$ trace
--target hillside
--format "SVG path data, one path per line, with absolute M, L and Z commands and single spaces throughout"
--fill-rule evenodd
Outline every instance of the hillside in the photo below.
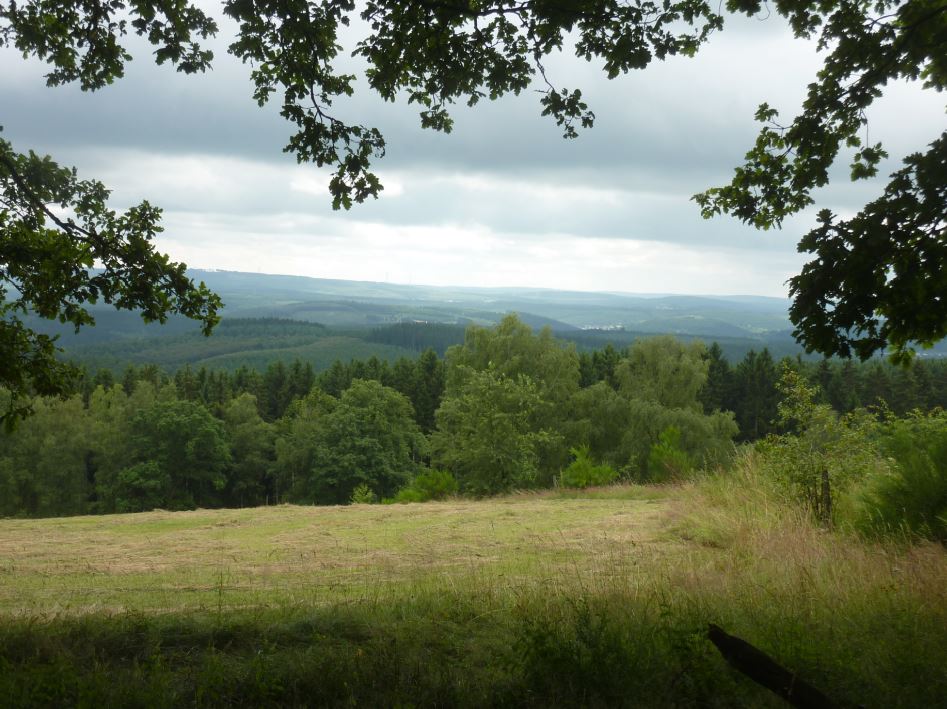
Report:
M 229 370 L 244 366 L 262 370 L 275 361 L 289 362 L 297 359 L 311 363 L 316 371 L 324 370 L 337 360 L 366 359 L 372 356 L 391 361 L 403 356 L 413 356 L 416 352 L 407 348 L 367 341 L 365 332 L 334 331 L 318 323 L 270 318 L 246 319 L 223 319 L 210 338 L 195 332 L 176 332 L 172 329 L 165 334 L 151 326 L 151 336 L 121 337 L 91 344 L 79 344 L 79 337 L 66 349 L 69 356 L 93 368 L 123 369 L 130 364 L 138 365 L 154 363 L 171 370 L 187 365 Z
M 730 361 L 740 360 L 751 350 L 769 349 L 776 358 L 806 355 L 792 336 L 785 299 L 750 296 L 641 295 L 514 288 L 458 288 L 419 286 L 218 271 L 192 271 L 193 277 L 204 281 L 224 299 L 223 324 L 209 340 L 201 336 L 197 324 L 175 316 L 163 325 L 143 323 L 137 314 L 93 305 L 97 324 L 76 334 L 70 327 L 32 317 L 28 321 L 39 331 L 56 335 L 70 357 L 91 367 L 123 368 L 128 364 L 153 363 L 171 369 L 187 364 L 232 369 L 244 365 L 262 369 L 275 360 L 303 359 L 320 372 L 337 360 L 376 357 L 390 361 L 431 348 L 442 354 L 449 345 L 461 342 L 466 325 L 493 325 L 512 311 L 533 328 L 549 327 L 558 338 L 575 343 L 579 349 L 598 349 L 610 344 L 620 349 L 642 337 L 670 333 L 683 340 L 717 341 Z M 941 343 L 923 356 L 945 356 L 947 345 Z
M 581 292 L 515 288 L 457 288 L 417 286 L 218 271 L 192 271 L 193 278 L 207 282 L 224 299 L 223 324 L 209 340 L 200 335 L 197 324 L 175 316 L 163 325 L 143 323 L 137 314 L 93 305 L 97 324 L 76 334 L 70 327 L 32 317 L 29 323 L 40 331 L 56 335 L 70 357 L 88 366 L 121 369 L 128 364 L 154 363 L 170 369 L 186 364 L 231 369 L 243 365 L 261 368 L 275 360 L 289 361 L 297 358 L 310 362 L 317 371 L 327 368 L 333 361 L 374 356 L 390 361 L 432 347 L 442 354 L 447 346 L 463 341 L 463 330 L 468 324 L 493 325 L 511 311 L 533 328 L 549 327 L 559 338 L 575 342 L 580 349 L 600 348 L 609 343 L 620 348 L 643 336 L 667 333 L 686 339 L 717 340 L 731 359 L 741 359 L 748 350 L 769 347 L 775 356 L 794 356 L 802 351 L 790 336 L 786 300 L 760 297 L 712 297 Z M 404 326 L 415 328 L 405 337 Z
M 333 326 L 364 326 L 415 320 L 450 323 L 494 323 L 505 313 L 516 312 L 531 326 L 549 325 L 555 331 L 609 327 L 649 331 L 658 325 L 640 326 L 673 318 L 691 318 L 701 325 L 682 323 L 676 328 L 683 334 L 707 334 L 706 320 L 732 329 L 720 334 L 752 336 L 770 332 L 789 331 L 786 300 L 774 298 L 744 297 L 659 296 L 514 288 L 469 288 L 420 286 L 213 271 L 194 271 L 193 275 L 221 294 L 227 304 L 226 314 L 231 317 L 288 317 L 319 322 Z

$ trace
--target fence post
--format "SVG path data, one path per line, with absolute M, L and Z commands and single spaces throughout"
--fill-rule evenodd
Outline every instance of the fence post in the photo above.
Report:
M 823 467 L 821 473 L 821 514 L 822 522 L 827 526 L 831 526 L 832 522 L 832 503 L 829 472 L 827 467 Z
M 773 692 L 798 709 L 837 709 L 838 705 L 819 690 L 777 662 L 768 655 L 741 638 L 728 634 L 715 624 L 710 624 L 708 628 L 708 638 L 717 648 L 728 664 L 757 683 Z

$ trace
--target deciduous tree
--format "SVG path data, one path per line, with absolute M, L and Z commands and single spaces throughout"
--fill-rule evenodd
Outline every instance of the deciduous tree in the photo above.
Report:
M 550 404 L 543 400 L 539 387 L 526 375 L 513 377 L 490 369 L 483 371 L 469 370 L 460 384 L 449 388 L 436 414 L 437 428 L 431 439 L 433 463 L 452 471 L 462 489 L 476 495 L 487 495 L 536 486 L 545 471 L 548 483 L 556 469 L 543 471 L 541 465 L 542 451 L 553 439 L 562 445 L 562 437 L 540 425 L 538 420 Z
M 411 404 L 405 396 L 390 388 L 372 380 L 356 380 L 341 396 L 337 406 L 322 418 L 316 431 L 311 466 L 304 484 L 304 500 L 325 504 L 340 504 L 348 502 L 357 486 L 365 485 L 378 497 L 390 497 L 419 470 L 421 458 L 425 452 L 426 442 L 414 420 Z

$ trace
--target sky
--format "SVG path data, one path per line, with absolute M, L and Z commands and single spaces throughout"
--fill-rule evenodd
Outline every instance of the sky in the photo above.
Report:
M 327 189 L 330 169 L 300 164 L 281 151 L 292 132 L 274 104 L 260 109 L 251 98 L 250 69 L 225 52 L 236 29 L 213 4 L 209 6 L 222 31 L 210 44 L 216 53 L 212 72 L 188 77 L 150 62 L 150 47 L 134 38 L 127 43 L 134 57 L 123 79 L 98 92 L 82 93 L 77 86 L 45 87 L 46 65 L 0 48 L 0 126 L 17 151 L 32 149 L 78 168 L 80 177 L 100 179 L 112 190 L 112 205 L 121 210 L 146 199 L 165 210 L 159 248 L 191 267 L 428 285 L 507 286 L 644 293 L 787 295 L 786 281 L 806 262 L 795 244 L 814 224 L 815 210 L 825 207 L 846 216 L 880 194 L 887 176 L 907 153 L 922 148 L 940 133 L 944 115 L 943 98 L 909 85 L 892 85 L 869 112 L 868 139 L 883 142 L 891 155 L 875 180 L 851 184 L 844 159 L 831 185 L 815 193 L 816 207 L 786 221 L 782 229 L 759 232 L 727 216 L 703 221 L 691 195 L 726 182 L 756 137 L 755 109 L 765 100 L 787 119 L 795 114 L 821 63 L 814 44 L 794 38 L 780 17 L 730 17 L 694 59 L 676 58 L 608 81 L 599 66 L 566 54 L 549 60 L 546 66 L 557 85 L 580 88 L 597 121 L 576 140 L 564 140 L 553 120 L 540 116 L 539 93 L 529 92 L 454 110 L 455 126 L 450 136 L 421 129 L 416 107 L 382 102 L 362 85 L 354 97 L 334 106 L 335 115 L 382 129 L 388 154 L 374 165 L 386 188 L 379 198 L 345 211 L 333 211 Z M 360 27 L 343 40 L 351 47 Z

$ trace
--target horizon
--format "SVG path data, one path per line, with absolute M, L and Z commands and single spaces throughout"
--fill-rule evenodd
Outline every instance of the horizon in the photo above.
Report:
M 276 273 L 257 271 L 247 271 L 217 268 L 200 268 L 188 266 L 188 273 L 217 273 L 296 278 L 319 281 L 330 281 L 342 283 L 353 283 L 392 286 L 410 288 L 446 289 L 485 291 L 545 291 L 566 294 L 570 293 L 608 295 L 627 297 L 649 298 L 686 297 L 714 299 L 722 299 L 753 298 L 784 301 L 788 304 L 792 302 L 792 298 L 764 295 L 756 293 L 720 293 L 644 292 L 546 287 L 538 286 L 501 285 L 496 286 L 436 284 L 430 283 L 409 283 L 393 281 L 324 277 L 293 273 Z

